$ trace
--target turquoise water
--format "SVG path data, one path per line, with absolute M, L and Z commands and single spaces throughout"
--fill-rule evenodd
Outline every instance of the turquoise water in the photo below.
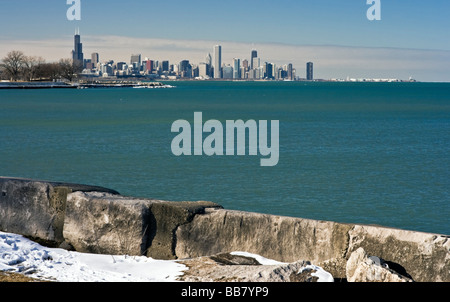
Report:
M 435 233 L 449 234 L 450 200 L 450 84 L 430 83 L 324 83 L 274 82 L 173 82 L 174 89 L 140 89 L 124 88 L 98 89 L 0 90 L 0 175 L 81 183 L 108 187 L 127 195 L 177 201 L 184 200 L 207 200 L 216 202 L 230 209 L 342 222 L 374 224 Z M 171 151 L 171 141 L 176 134 L 171 132 L 171 124 L 178 119 L 193 121 L 195 111 L 203 112 L 203 120 L 280 120 L 279 164 L 273 167 L 260 167 L 260 156 L 174 156 Z

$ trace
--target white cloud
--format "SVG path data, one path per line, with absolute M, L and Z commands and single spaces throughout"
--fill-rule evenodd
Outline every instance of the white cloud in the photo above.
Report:
M 176 40 L 139 38 L 116 36 L 82 36 L 83 49 L 86 57 L 90 57 L 91 52 L 99 52 L 101 60 L 129 61 L 131 54 L 139 53 L 154 60 L 168 60 L 175 64 L 186 58 L 192 63 L 196 64 L 205 60 L 205 56 L 209 53 L 213 56 L 213 45 L 222 44 L 223 62 L 231 65 L 233 57 L 249 60 L 251 49 L 257 49 L 262 62 L 268 61 L 279 65 L 293 63 L 298 75 L 305 77 L 306 62 L 311 61 L 315 64 L 315 77 L 324 79 L 354 77 L 405 78 L 412 76 L 419 80 L 428 81 L 450 81 L 450 51 L 389 48 L 371 48 L 325 45 L 301 45 L 273 44 L 267 43 L 259 44 L 197 40 Z M 28 55 L 42 56 L 48 61 L 53 61 L 63 57 L 69 57 L 73 46 L 73 37 L 66 38 L 30 41 L 1 41 L 0 46 L 0 57 L 4 57 L 8 51 L 16 49 L 24 51 Z

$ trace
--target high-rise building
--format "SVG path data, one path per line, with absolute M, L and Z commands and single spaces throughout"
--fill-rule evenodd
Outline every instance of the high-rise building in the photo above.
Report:
M 271 63 L 265 62 L 264 69 L 264 78 L 271 79 L 275 78 L 273 76 L 273 64 Z
M 200 62 L 198 68 L 199 72 L 199 76 L 203 78 L 207 78 L 209 77 L 208 70 L 209 72 L 208 64 L 203 62 Z
M 169 72 L 169 66 L 170 68 L 169 63 L 169 61 L 165 60 L 166 61 L 162 61 L 162 71 L 165 72 Z
M 223 67 L 223 78 L 226 79 L 233 79 L 233 67 L 229 65 L 227 65 Z
M 127 69 L 127 64 L 124 62 L 117 62 L 116 67 L 117 65 L 117 70 L 118 70 L 122 71 Z
M 280 79 L 278 77 L 278 67 L 274 62 L 272 65 L 273 69 L 272 71 L 272 75 L 275 80 L 276 80 Z
M 193 78 L 199 77 L 199 69 L 198 65 L 196 65 L 192 64 L 191 67 L 191 77 L 195 77 Z
M 145 63 L 145 71 L 149 74 L 153 73 L 154 67 L 154 61 L 152 60 L 147 59 Z
M 307 65 L 307 80 L 308 80 L 312 81 L 313 79 L 313 62 L 308 62 Z
M 134 67 L 132 68 L 138 71 L 140 70 L 141 62 L 141 54 L 135 54 L 131 55 L 130 65 Z
M 78 31 L 75 32 L 74 41 L 74 49 L 72 52 L 73 63 L 75 67 L 76 66 L 83 67 L 84 63 L 84 58 L 82 48 L 81 38 L 79 32 L 79 28 Z
M 222 50 L 221 45 L 218 45 L 214 46 L 214 78 L 220 79 L 221 78 L 222 78 L 221 66 L 222 64 Z
M 211 66 L 212 64 L 212 59 L 210 54 L 209 52 L 205 58 L 206 62 L 205 60 L 206 64 L 207 64 Z
M 254 59 L 257 58 L 257 50 L 252 50 L 251 52 L 251 56 L 250 65 L 251 63 L 250 69 L 258 68 L 260 66 L 255 66 L 254 63 Z
M 87 59 L 85 62 L 85 69 L 93 71 L 92 70 L 94 69 L 94 65 L 92 64 L 91 59 Z
M 245 70 L 246 71 L 247 71 L 249 67 L 249 63 L 247 59 L 244 59 L 242 62 L 242 66 Z
M 94 68 L 96 67 L 99 62 L 99 54 L 97 53 L 92 53 L 91 58 L 91 63 L 93 64 Z
M 236 58 L 234 58 L 233 61 L 233 79 L 240 79 L 240 59 Z
M 248 78 L 248 72 L 246 68 L 242 66 L 240 69 L 240 77 L 241 79 L 245 79 Z
M 252 60 L 251 65 L 251 69 L 258 69 L 260 66 L 260 58 L 256 57 L 255 56 Z
M 293 80 L 294 78 L 293 66 L 290 62 L 287 66 L 287 77 L 289 80 Z
M 213 73 L 212 58 L 210 54 L 211 53 L 208 53 L 205 58 L 206 70 L 207 68 L 206 72 L 207 76 L 212 78 L 214 76 Z
M 192 76 L 192 67 L 188 60 L 182 60 L 180 63 L 179 72 L 181 77 L 191 78 Z

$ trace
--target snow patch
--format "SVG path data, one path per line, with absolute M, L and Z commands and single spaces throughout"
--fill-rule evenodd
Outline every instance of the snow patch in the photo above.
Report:
M 63 282 L 174 282 L 188 268 L 184 265 L 171 260 L 157 260 L 143 256 L 111 255 L 103 255 L 73 252 L 62 249 L 44 247 L 19 235 L 0 232 L 0 270 L 21 273 L 33 278 Z
M 311 276 L 317 277 L 318 278 L 317 282 L 334 282 L 334 279 L 332 275 L 318 266 L 312 265 L 308 265 L 304 267 L 297 273 L 299 274 L 306 270 L 314 270 L 317 272 L 311 273 Z
M 188 267 L 174 260 L 158 260 L 143 256 L 111 255 L 94 254 L 74 252 L 62 249 L 44 247 L 20 235 L 0 232 L 0 271 L 5 271 L 21 273 L 36 279 L 64 282 L 177 282 L 178 277 L 183 275 L 184 271 L 188 270 Z M 259 255 L 241 251 L 237 251 L 230 254 L 249 257 L 253 258 L 263 265 L 280 265 L 289 264 L 265 258 Z M 333 277 L 321 268 L 313 265 L 309 265 L 300 270 L 316 270 L 312 275 L 318 277 L 318 282 L 333 282 Z
M 275 260 L 265 258 L 259 255 L 246 252 L 238 251 L 234 251 L 236 252 L 231 252 L 230 254 L 239 256 L 243 256 L 253 258 L 258 261 L 261 265 L 281 265 L 286 264 L 288 263 L 279 262 Z

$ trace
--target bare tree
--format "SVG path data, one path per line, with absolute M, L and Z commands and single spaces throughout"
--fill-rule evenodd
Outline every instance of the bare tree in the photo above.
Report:
M 26 56 L 24 60 L 23 73 L 23 75 L 26 80 L 30 81 L 39 77 L 40 70 L 45 61 L 42 57 L 38 57 Z
M 70 59 L 62 59 L 54 63 L 46 63 L 43 57 L 27 56 L 21 51 L 17 51 L 15 50 L 8 53 L 2 60 L 0 66 L 0 78 L 9 79 L 12 81 L 17 81 L 23 79 L 28 81 L 35 80 L 51 80 L 64 78 L 71 82 L 83 70 L 82 62 Z
M 60 68 L 61 70 L 59 63 L 45 63 L 41 65 L 40 66 L 36 76 L 41 79 L 48 80 L 52 80 L 57 79 L 61 77 L 61 73 Z
M 71 81 L 76 77 L 78 73 L 82 71 L 82 64 L 77 61 L 75 61 L 71 59 L 61 59 L 59 62 L 61 74 L 62 77 L 70 81 Z
M 9 52 L 3 59 L 1 64 L 0 65 L 11 81 L 16 81 L 20 79 L 23 69 L 25 63 L 25 59 L 26 57 L 22 51 L 17 51 L 16 50 Z

